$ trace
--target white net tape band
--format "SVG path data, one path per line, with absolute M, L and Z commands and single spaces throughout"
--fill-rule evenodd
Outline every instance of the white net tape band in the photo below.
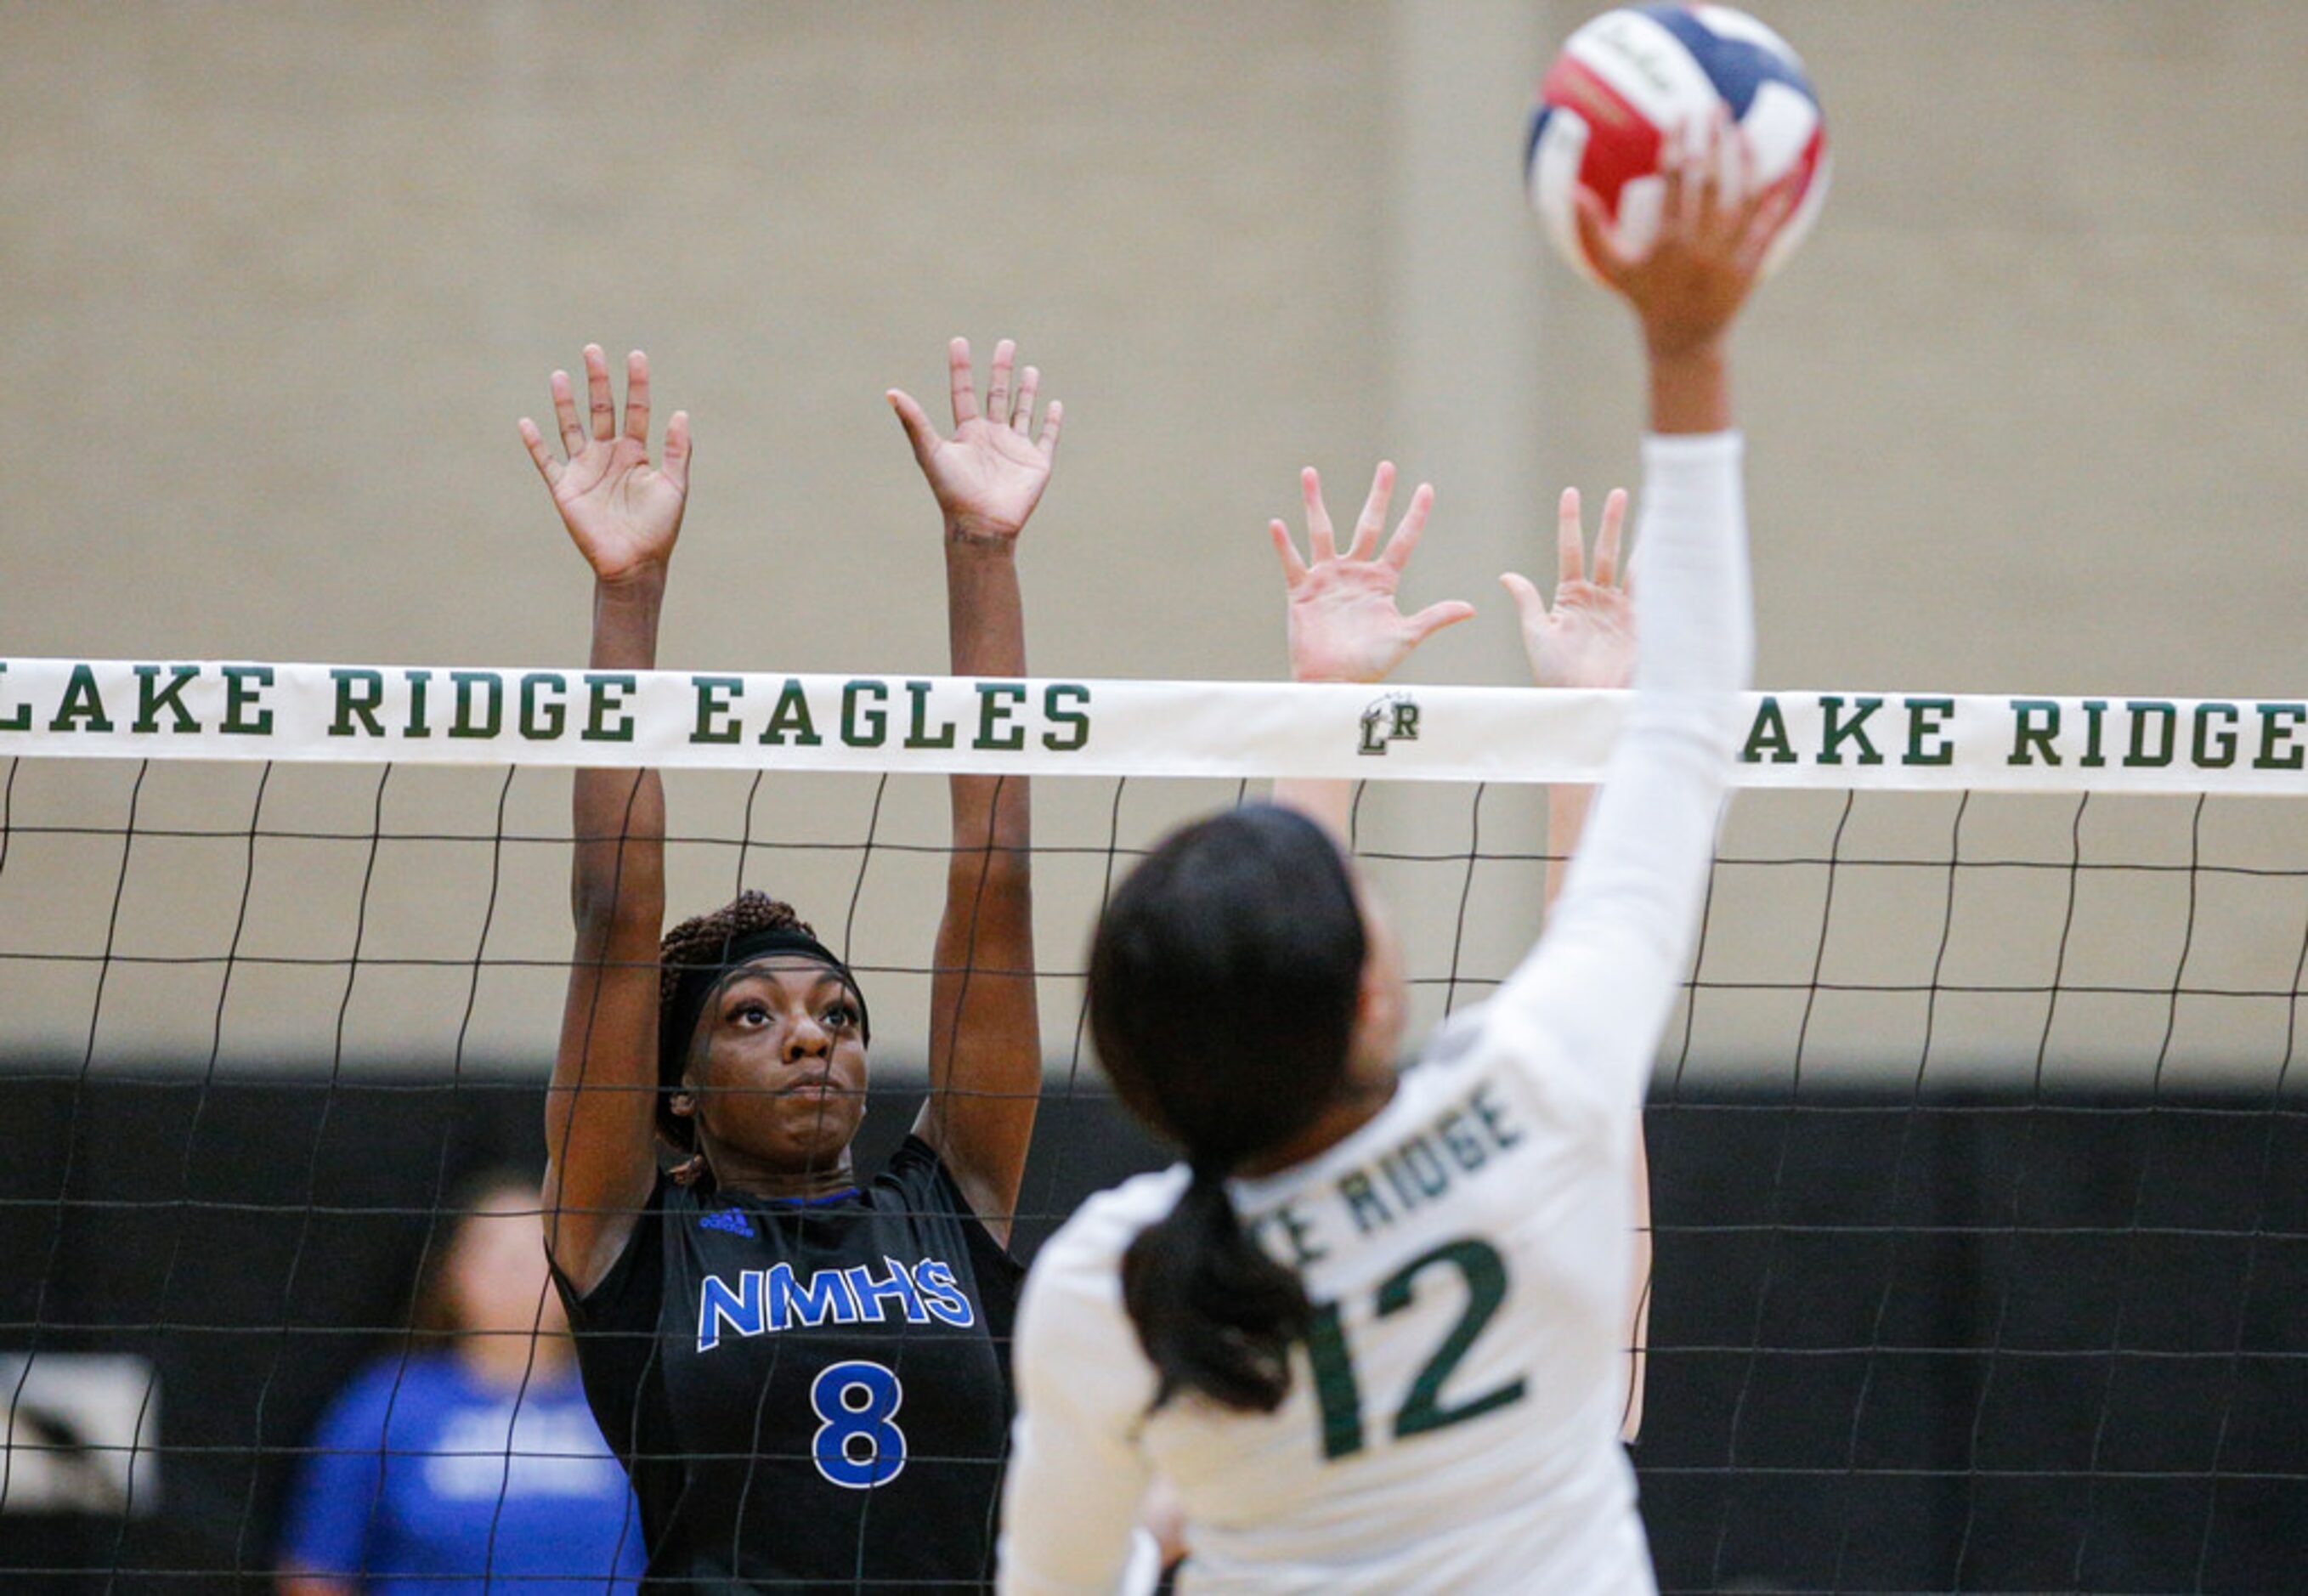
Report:
M 0 755 L 278 761 L 1256 778 L 1278 776 L 1474 781 L 1580 781 L 1600 773 L 1629 694 L 1520 688 L 811 675 L 227 662 L 0 660 Z M 1782 788 L 2308 795 L 2308 702 L 1785 691 L 1751 695 L 1738 785 Z

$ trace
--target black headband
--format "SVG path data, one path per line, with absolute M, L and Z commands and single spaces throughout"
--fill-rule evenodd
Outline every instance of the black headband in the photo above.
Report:
M 847 988 L 857 1005 L 861 1040 L 870 1042 L 870 1022 L 862 992 L 846 964 L 810 934 L 790 925 L 741 933 L 727 940 L 716 962 L 679 964 L 674 991 L 660 1003 L 659 1036 L 660 1083 L 678 1083 L 702 1014 L 713 993 L 735 972 L 763 958 L 782 955 L 804 958 L 827 967 Z

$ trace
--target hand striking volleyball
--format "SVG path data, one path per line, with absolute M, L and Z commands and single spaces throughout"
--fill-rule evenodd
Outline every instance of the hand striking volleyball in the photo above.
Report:
M 1582 186 L 1597 194 L 1620 249 L 1640 254 L 1656 233 L 1663 190 L 1662 158 L 1678 132 L 1702 138 L 1719 117 L 1744 135 L 1724 142 L 1726 164 L 1753 163 L 1726 177 L 1764 185 L 1785 180 L 1797 188 L 1794 208 L 1766 253 L 1762 271 L 1773 271 L 1798 246 L 1817 216 L 1828 188 L 1829 162 L 1821 108 L 1798 57 L 1776 33 L 1744 13 L 1719 4 L 1659 4 L 1616 9 L 1594 18 L 1572 34 L 1541 83 L 1526 146 L 1526 179 L 1530 198 L 1563 258 L 1591 279 L 1597 275 L 1578 237 L 1576 193 Z

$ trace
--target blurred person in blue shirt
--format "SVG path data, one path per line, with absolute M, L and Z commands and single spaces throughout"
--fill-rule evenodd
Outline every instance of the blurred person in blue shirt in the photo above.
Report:
M 367 1366 L 338 1395 L 321 1419 L 290 1499 L 280 1555 L 281 1596 L 460 1596 L 475 1592 L 633 1592 L 646 1561 L 633 1500 L 624 1470 L 605 1445 L 581 1391 L 562 1306 L 550 1289 L 537 1219 L 538 1186 L 515 1172 L 496 1170 L 469 1184 L 450 1209 L 457 1223 L 421 1271 L 409 1345 Z

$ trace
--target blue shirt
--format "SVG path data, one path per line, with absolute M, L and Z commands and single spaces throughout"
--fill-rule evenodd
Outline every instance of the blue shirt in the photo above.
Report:
M 536 1374 L 519 1395 L 480 1385 L 452 1353 L 426 1352 L 382 1359 L 356 1377 L 323 1415 L 293 1492 L 282 1540 L 282 1565 L 299 1572 L 354 1581 L 373 1596 L 469 1596 L 502 1592 L 632 1593 L 645 1560 L 633 1501 L 624 1471 L 602 1441 L 573 1370 Z

